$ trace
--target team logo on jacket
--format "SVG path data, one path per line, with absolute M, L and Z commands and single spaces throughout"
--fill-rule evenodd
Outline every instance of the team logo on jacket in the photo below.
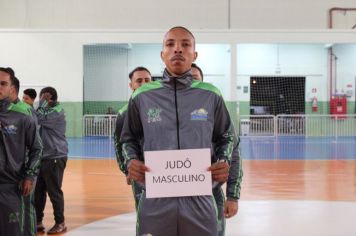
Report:
M 8 223 L 15 223 L 19 222 L 19 213 L 17 212 L 13 212 L 9 214 L 8 217 Z
M 3 129 L 4 133 L 11 134 L 16 134 L 17 132 L 17 127 L 14 125 L 10 125 L 3 127 Z
M 148 119 L 148 123 L 152 123 L 161 121 L 162 120 L 160 114 L 162 110 L 160 109 L 162 108 L 150 108 L 147 113 Z
M 202 108 L 195 110 L 192 112 L 191 113 L 191 120 L 195 120 L 206 121 L 208 118 L 208 112 L 203 108 Z

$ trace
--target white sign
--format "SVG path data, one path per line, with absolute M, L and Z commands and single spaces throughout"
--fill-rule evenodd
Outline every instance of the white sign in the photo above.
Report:
M 184 150 L 150 151 L 144 153 L 145 159 L 145 165 L 151 170 L 146 173 L 145 177 L 146 185 L 146 198 L 171 197 L 191 196 L 206 195 L 212 195 L 212 181 L 211 172 L 207 170 L 210 165 L 211 167 L 211 156 L 210 149 L 188 149 Z

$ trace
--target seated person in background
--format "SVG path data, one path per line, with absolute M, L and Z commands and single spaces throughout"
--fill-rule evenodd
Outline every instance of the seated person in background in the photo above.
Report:
M 112 115 L 110 114 L 115 114 L 112 107 L 108 107 L 107 110 L 106 114 Z

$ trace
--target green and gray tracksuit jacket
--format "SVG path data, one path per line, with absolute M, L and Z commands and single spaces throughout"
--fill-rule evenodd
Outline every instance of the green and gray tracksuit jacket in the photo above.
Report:
M 149 83 L 142 86 L 133 93 L 129 103 L 127 123 L 125 123 L 121 137 L 126 163 L 133 159 L 137 159 L 142 160 L 140 144 L 139 140 L 143 140 L 143 151 L 187 149 L 210 148 L 217 160 L 226 160 L 230 164 L 233 147 L 233 140 L 232 123 L 223 99 L 218 89 L 211 84 L 193 80 L 190 71 L 180 77 L 171 77 L 166 70 L 162 80 Z
M 239 144 L 239 138 L 234 139 L 234 145 L 228 179 L 226 186 L 226 196 L 229 201 L 237 201 L 240 197 L 241 183 L 243 174 L 242 167 L 242 160 L 240 155 Z M 219 183 L 214 189 L 213 187 L 213 192 L 214 198 L 216 202 L 218 213 L 218 236 L 225 236 L 225 228 L 226 224 L 224 211 L 225 203 L 225 196 L 223 191 L 221 187 L 224 183 Z
M 10 103 L 9 99 L 0 100 L 0 213 L 0 235 L 22 235 L 23 231 L 23 204 L 20 190 L 21 182 L 25 179 L 34 181 L 38 174 L 42 155 L 42 147 L 41 140 L 38 134 L 36 123 L 32 116 L 30 108 L 22 102 L 15 103 Z
M 240 198 L 240 194 L 242 178 L 243 174 L 242 167 L 242 160 L 240 156 L 239 144 L 240 140 L 234 133 L 234 143 L 231 161 L 231 165 L 229 173 L 229 177 L 226 186 L 226 196 L 228 200 L 236 201 Z M 122 143 L 120 142 L 120 138 L 125 119 L 127 114 L 128 104 L 127 104 L 120 109 L 119 109 L 116 121 L 116 125 L 114 138 L 115 144 L 116 157 L 120 170 L 126 175 L 128 174 L 127 167 L 125 164 L 125 160 L 124 156 L 122 152 Z M 214 196 L 216 193 L 220 191 L 219 187 L 223 184 L 219 184 L 214 192 Z M 213 162 L 218 162 L 214 155 Z M 231 130 L 234 130 L 233 126 Z
M 0 162 L 0 184 L 19 184 L 23 178 L 33 180 L 38 175 L 42 154 L 42 144 L 36 128 L 36 123 L 32 116 L 29 106 L 21 102 L 16 104 L 10 103 L 8 99 L 0 100 L 0 150 L 1 148 L 0 155 L 1 155 Z M 26 155 L 28 149 L 28 160 L 26 163 Z
M 119 110 L 118 113 L 116 120 L 116 123 L 114 135 L 115 149 L 117 162 L 121 171 L 126 175 L 128 174 L 127 168 L 125 164 L 125 160 L 122 151 L 122 143 L 120 142 L 120 138 L 122 131 L 127 112 L 127 108 L 128 106 L 127 104 Z
M 127 177 L 128 173 L 127 167 L 125 164 L 125 160 L 124 156 L 122 152 L 122 143 L 120 142 L 120 138 L 125 119 L 126 118 L 128 105 L 127 104 L 121 108 L 118 112 L 117 118 L 116 121 L 116 125 L 114 134 L 114 138 L 116 157 L 117 162 L 120 169 Z M 137 210 L 138 204 L 141 196 L 143 185 L 135 181 L 132 181 L 131 184 L 135 201 L 135 206 Z
M 133 159 L 144 160 L 141 150 L 146 151 L 208 148 L 212 150 L 212 163 L 214 158 L 230 163 L 233 147 L 233 135 L 231 121 L 223 99 L 218 89 L 211 84 L 193 80 L 190 71 L 179 77 L 170 76 L 166 70 L 162 80 L 149 83 L 142 86 L 134 92 L 129 102 L 127 115 L 121 136 L 125 160 L 127 165 Z M 140 203 L 138 217 L 139 233 L 143 234 L 162 235 L 217 235 L 217 215 L 210 196 L 194 196 L 188 197 L 147 199 L 143 197 Z M 160 222 L 163 216 L 165 220 L 165 225 Z M 143 140 L 142 149 L 140 140 Z
M 44 148 L 43 151 L 43 160 L 62 158 L 67 158 L 68 154 L 68 144 L 65 135 L 66 128 L 66 124 L 64 110 L 58 102 L 53 106 L 48 106 L 47 101 L 41 99 L 39 106 L 37 110 L 37 114 L 38 124 L 40 127 L 40 133 L 43 143 Z
M 234 142 L 234 146 L 232 155 L 231 166 L 229 171 L 229 175 L 228 180 L 226 186 L 226 196 L 228 200 L 233 200 L 237 201 L 240 197 L 241 185 L 243 175 L 242 162 L 242 158 L 240 154 L 240 150 L 239 146 L 240 140 L 239 138 L 236 138 Z
M 236 201 L 241 198 L 240 197 L 241 184 L 243 175 L 242 164 L 242 159 L 240 155 L 240 150 L 239 145 L 240 141 L 239 137 L 236 137 L 234 132 L 234 145 L 232 154 L 231 163 L 230 167 L 228 180 L 226 184 L 226 196 L 228 200 Z M 221 187 L 223 183 L 219 183 L 214 189 L 213 191 L 214 195 L 221 191 L 220 188 Z M 213 161 L 214 162 L 218 161 L 214 156 Z M 232 126 L 232 130 L 234 131 L 234 128 Z

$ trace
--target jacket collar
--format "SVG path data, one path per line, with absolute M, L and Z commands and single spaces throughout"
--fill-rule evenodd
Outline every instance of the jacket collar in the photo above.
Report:
M 0 112 L 4 112 L 8 110 L 8 106 L 9 107 L 11 103 L 9 98 L 4 98 L 6 99 L 0 100 Z
M 191 70 L 187 71 L 187 72 L 180 76 L 174 76 L 170 75 L 166 68 L 163 74 L 163 77 L 162 82 L 163 86 L 174 89 L 175 87 L 175 85 L 178 90 L 180 89 L 184 89 L 190 87 L 192 83 L 192 77 Z M 175 84 L 176 82 L 176 86 Z

